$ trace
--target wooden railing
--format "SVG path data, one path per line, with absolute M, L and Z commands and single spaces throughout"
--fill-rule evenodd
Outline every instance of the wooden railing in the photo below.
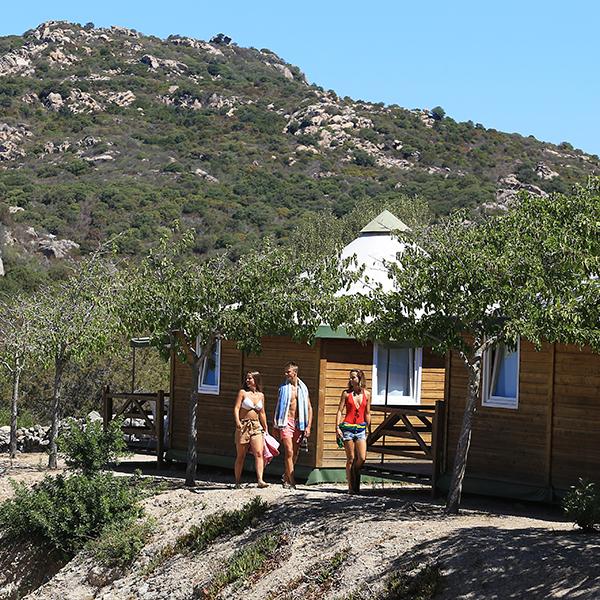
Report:
M 122 428 L 124 434 L 148 437 L 156 440 L 157 463 L 159 468 L 163 466 L 164 452 L 164 435 L 165 399 L 170 395 L 161 390 L 156 393 L 112 393 L 107 386 L 103 392 L 103 416 L 105 428 L 113 419 L 122 417 L 125 423 Z M 133 424 L 134 419 L 139 422 L 143 420 L 143 424 Z
M 380 454 L 382 459 L 377 463 L 368 460 L 362 471 L 387 476 L 400 480 L 431 484 L 434 494 L 438 479 L 445 469 L 444 443 L 445 423 L 445 402 L 439 401 L 434 404 L 422 405 L 371 406 L 371 413 L 384 412 L 384 419 L 367 438 L 367 452 Z M 399 457 L 393 461 L 389 460 L 390 456 Z

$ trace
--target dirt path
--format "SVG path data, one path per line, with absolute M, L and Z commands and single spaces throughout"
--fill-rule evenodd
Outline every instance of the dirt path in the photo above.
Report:
M 47 583 L 27 598 L 40 600 L 89 599 L 115 600 L 144 599 L 190 599 L 220 570 L 236 549 L 245 546 L 265 530 L 281 525 L 289 535 L 286 547 L 281 549 L 279 560 L 242 590 L 225 589 L 222 598 L 243 597 L 248 600 L 327 598 L 340 599 L 357 590 L 376 593 L 388 575 L 408 572 L 420 565 L 432 564 L 439 568 L 442 591 L 435 598 L 443 599 L 600 598 L 600 536 L 575 533 L 571 524 L 564 522 L 559 511 L 551 507 L 467 497 L 460 517 L 445 518 L 439 503 L 432 503 L 425 491 L 393 486 L 378 488 L 365 487 L 361 496 L 349 496 L 341 485 L 302 486 L 296 491 L 286 491 L 276 484 L 262 491 L 253 486 L 232 490 L 229 473 L 206 472 L 194 492 L 184 488 L 178 477 L 168 479 L 176 487 L 144 501 L 147 513 L 157 519 L 157 530 L 134 567 L 125 573 L 100 569 L 84 553 L 76 557 Z M 256 496 L 263 498 L 271 507 L 256 528 L 212 546 L 209 551 L 196 555 L 177 555 L 159 564 L 150 574 L 143 571 L 160 550 L 212 512 L 240 507 Z M 334 557 L 342 557 L 330 579 L 323 575 Z M 4 493 L 5 477 L 0 480 L 0 497 Z M 40 474 L 32 467 L 31 475 L 34 479 Z

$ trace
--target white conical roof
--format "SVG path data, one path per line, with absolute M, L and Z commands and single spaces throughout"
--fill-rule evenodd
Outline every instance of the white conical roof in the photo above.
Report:
M 342 250 L 341 259 L 346 259 L 356 255 L 356 263 L 359 268 L 364 266 L 364 271 L 359 281 L 355 282 L 348 291 L 340 292 L 344 295 L 357 293 L 366 294 L 376 285 L 380 284 L 386 292 L 393 289 L 392 281 L 388 277 L 388 272 L 384 262 L 394 262 L 398 254 L 404 250 L 405 244 L 400 242 L 393 233 L 397 231 L 406 231 L 410 229 L 389 211 L 385 210 L 362 229 L 360 235 Z
M 361 234 L 389 234 L 395 231 L 408 231 L 411 229 L 388 210 L 384 210 L 361 230 Z

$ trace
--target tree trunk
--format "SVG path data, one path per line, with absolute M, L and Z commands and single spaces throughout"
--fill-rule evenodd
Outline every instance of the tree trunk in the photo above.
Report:
M 13 459 L 16 457 L 17 449 L 17 421 L 19 397 L 20 378 L 22 366 L 18 363 L 17 363 L 13 372 L 13 385 L 11 405 L 10 436 L 10 447 L 9 445 L 10 458 Z
M 199 399 L 198 389 L 199 375 L 201 371 L 200 367 L 206 360 L 206 353 L 201 360 L 196 358 L 191 365 L 192 375 L 192 382 L 193 388 L 190 397 L 188 416 L 189 421 L 188 434 L 188 440 L 187 461 L 185 485 L 192 488 L 195 484 L 197 461 L 197 446 L 198 428 L 197 419 Z
M 482 353 L 481 348 L 478 348 L 471 357 L 463 357 L 468 370 L 468 392 L 466 404 L 464 409 L 462 425 L 458 441 L 454 463 L 452 477 L 445 510 L 447 514 L 458 514 L 459 507 L 471 438 L 474 415 L 476 411 L 480 388 L 481 359 Z
M 52 407 L 52 419 L 50 433 L 49 456 L 48 465 L 50 469 L 57 469 L 57 446 L 58 426 L 60 415 L 61 404 L 60 403 L 61 385 L 64 367 L 64 361 L 57 358 L 55 362 L 55 372 Z

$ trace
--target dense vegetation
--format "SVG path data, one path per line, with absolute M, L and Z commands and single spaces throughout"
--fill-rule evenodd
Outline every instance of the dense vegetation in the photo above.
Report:
M 138 478 L 117 477 L 100 469 L 124 451 L 119 422 L 115 421 L 105 434 L 101 427 L 88 422 L 84 427 L 74 423 L 62 434 L 63 445 L 69 464 L 76 472 L 54 477 L 47 476 L 31 489 L 23 484 L 14 483 L 15 496 L 0 505 L 0 531 L 5 540 L 18 539 L 44 543 L 50 550 L 58 552 L 70 559 L 92 539 L 98 537 L 105 528 L 118 526 L 123 533 L 143 512 L 137 504 L 143 489 Z M 82 449 L 91 451 L 96 460 L 90 461 Z

